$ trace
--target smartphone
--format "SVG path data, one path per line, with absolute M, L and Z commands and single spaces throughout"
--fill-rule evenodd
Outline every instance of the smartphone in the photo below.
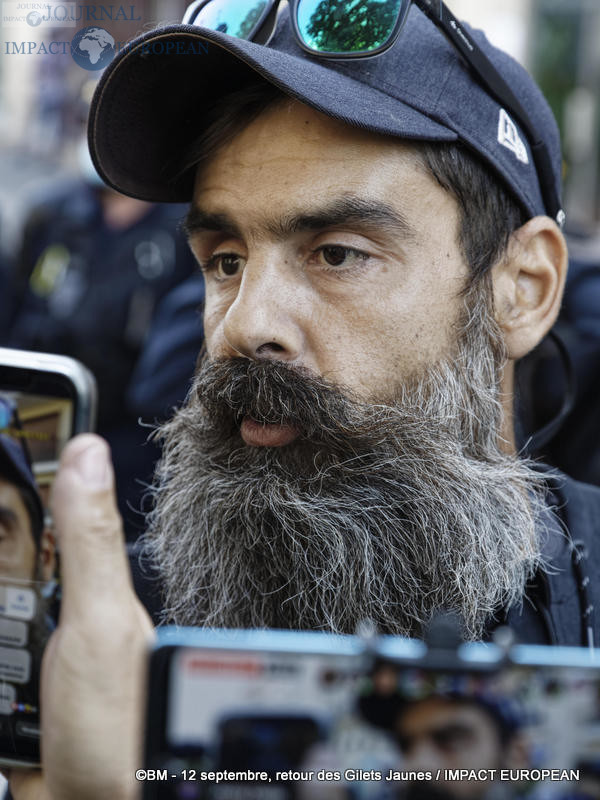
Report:
M 44 647 L 56 623 L 60 591 L 58 560 L 49 507 L 50 492 L 62 449 L 73 435 L 94 429 L 97 393 L 93 375 L 79 362 L 64 356 L 0 348 L 0 766 L 38 766 L 40 760 L 39 700 L 39 675 Z
M 600 653 L 577 648 L 515 647 L 508 653 L 493 645 L 462 645 L 457 653 L 432 653 L 420 642 L 385 636 L 376 646 L 365 647 L 358 638 L 280 631 L 241 632 L 161 628 L 150 663 L 145 763 L 135 776 L 143 784 L 144 800 L 392 800 L 459 800 L 463 798 L 529 798 L 539 800 L 598 800 L 600 796 Z

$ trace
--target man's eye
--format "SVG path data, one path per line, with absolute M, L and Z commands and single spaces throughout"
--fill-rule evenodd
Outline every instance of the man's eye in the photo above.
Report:
M 236 276 L 241 272 L 245 264 L 245 259 L 236 254 L 230 253 L 218 253 L 209 258 L 204 267 L 204 272 L 215 272 L 217 278 L 222 280 Z
M 346 267 L 350 268 L 362 265 L 369 257 L 367 254 L 361 251 L 339 245 L 326 245 L 317 249 L 315 253 L 322 265 L 332 267 Z

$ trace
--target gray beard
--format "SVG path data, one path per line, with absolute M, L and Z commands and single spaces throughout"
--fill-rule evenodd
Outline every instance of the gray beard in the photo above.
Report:
M 145 549 L 162 573 L 165 621 L 177 624 L 238 628 L 257 627 L 324 630 L 352 634 L 360 621 L 371 620 L 380 632 L 419 637 L 435 612 L 443 610 L 458 613 L 465 638 L 480 639 L 492 614 L 521 601 L 527 582 L 540 562 L 536 521 L 542 505 L 541 480 L 528 463 L 499 450 L 502 411 L 499 399 L 499 375 L 505 359 L 501 337 L 487 304 L 488 288 L 482 284 L 465 295 L 465 312 L 457 327 L 457 348 L 452 355 L 402 382 L 387 402 L 361 403 L 346 390 L 279 362 L 232 359 L 201 362 L 185 406 L 157 432 L 165 448 L 157 469 Z M 259 421 L 296 425 L 302 432 L 298 440 L 282 448 L 245 446 L 238 429 L 246 414 Z

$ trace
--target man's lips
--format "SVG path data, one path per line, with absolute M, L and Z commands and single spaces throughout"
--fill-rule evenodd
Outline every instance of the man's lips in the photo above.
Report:
M 297 438 L 300 432 L 298 428 L 292 425 L 268 424 L 260 423 L 246 415 L 241 423 L 240 432 L 243 439 L 246 444 L 251 446 L 266 447 L 280 447 L 289 444 Z

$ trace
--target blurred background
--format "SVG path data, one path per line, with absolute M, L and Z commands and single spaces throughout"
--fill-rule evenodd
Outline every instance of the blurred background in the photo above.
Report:
M 157 24 L 180 21 L 186 3 L 161 0 L 128 0 L 129 5 L 25 0 L 0 0 L 0 345 L 61 352 L 79 358 L 95 372 L 100 388 L 99 430 L 113 446 L 128 538 L 134 539 L 144 523 L 138 509 L 158 451 L 145 443 L 150 427 L 183 399 L 203 333 L 198 310 L 204 292 L 177 226 L 186 208 L 145 204 L 101 187 L 85 150 L 85 122 L 93 90 L 109 53 L 97 29 L 107 30 L 116 48 Z M 572 259 L 568 292 L 559 325 L 578 379 L 578 394 L 557 438 L 533 452 L 579 478 L 600 483 L 600 428 L 597 398 L 600 391 L 600 52 L 600 2 L 596 0 L 447 0 L 455 15 L 486 31 L 492 42 L 509 51 L 533 73 L 553 108 L 563 136 L 566 224 Z M 568 385 L 564 361 L 552 347 L 538 354 L 534 365 L 524 369 L 522 445 L 531 433 L 560 413 Z M 77 60 L 71 53 L 71 39 L 79 43 Z
M 3 250 L 14 247 L 23 219 L 23 206 L 48 180 L 80 173 L 80 161 L 77 147 L 87 115 L 89 101 L 102 70 L 83 69 L 72 59 L 69 44 L 78 30 L 95 24 L 93 16 L 97 17 L 99 26 L 109 30 L 116 43 L 124 43 L 159 24 L 180 21 L 187 4 L 184 0 L 169 2 L 165 0 L 128 0 L 129 5 L 95 0 L 62 3 L 54 0 L 36 2 L 0 0 L 0 208 L 2 223 L 0 230 L 0 244 Z M 57 8 L 59 18 L 58 8 L 67 9 L 68 17 L 65 26 L 42 22 L 36 26 L 26 22 L 28 10 L 39 7 L 41 13 L 47 15 L 48 5 Z M 54 53 L 22 53 L 17 51 L 24 42 L 46 43 L 52 40 L 59 42 Z M 102 17 L 102 13 L 110 14 L 111 8 L 113 19 Z
M 0 0 L 0 346 L 59 353 L 79 359 L 94 372 L 99 387 L 98 431 L 111 445 L 117 480 L 119 506 L 130 542 L 143 530 L 142 500 L 158 454 L 158 447 L 147 440 L 153 427 L 184 399 L 202 339 L 200 308 L 204 287 L 179 226 L 187 208 L 182 205 L 144 203 L 105 188 L 96 174 L 87 151 L 86 126 L 89 105 L 96 83 L 116 50 L 138 35 L 162 23 L 179 22 L 186 4 L 156 0 L 133 0 L 128 6 L 94 0 L 86 2 L 18 0 Z
M 549 101 L 561 130 L 564 159 L 564 197 L 570 231 L 597 236 L 600 216 L 600 50 L 600 2 L 596 0 L 452 0 L 448 4 L 456 15 L 483 29 L 493 43 L 511 53 L 533 74 Z

